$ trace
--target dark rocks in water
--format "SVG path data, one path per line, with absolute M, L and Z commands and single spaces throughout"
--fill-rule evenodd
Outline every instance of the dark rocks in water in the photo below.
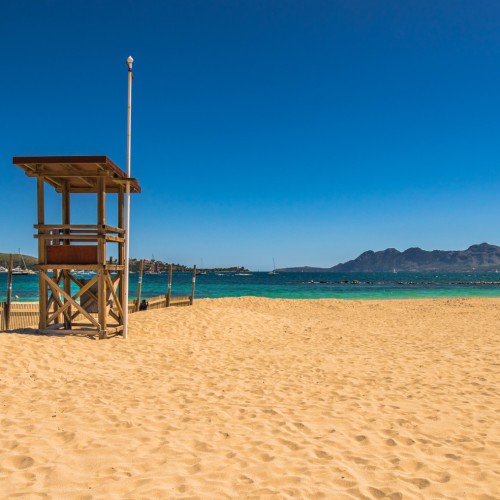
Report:
M 286 285 L 321 285 L 325 284 L 330 285 L 393 285 L 407 286 L 412 285 L 418 286 L 427 285 L 433 286 L 440 285 L 450 286 L 448 285 L 471 286 L 500 286 L 500 281 L 476 281 L 472 282 L 456 281 L 458 282 L 450 281 L 423 281 L 419 282 L 413 281 L 369 281 L 363 282 L 355 280 L 349 281 L 344 280 L 342 281 L 315 281 L 312 280 L 304 282 L 287 282 Z

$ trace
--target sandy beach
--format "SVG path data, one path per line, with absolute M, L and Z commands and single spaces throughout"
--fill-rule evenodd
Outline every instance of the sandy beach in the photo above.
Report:
M 24 334 L 0 334 L 0 498 L 37 499 L 288 498 L 354 499 L 359 498 L 491 499 L 500 497 L 500 348 L 500 299 L 447 299 L 376 301 L 290 300 L 249 298 L 197 300 L 194 306 L 142 312 L 132 315 L 129 341 L 118 338 L 100 341 L 75 336 L 53 337 Z

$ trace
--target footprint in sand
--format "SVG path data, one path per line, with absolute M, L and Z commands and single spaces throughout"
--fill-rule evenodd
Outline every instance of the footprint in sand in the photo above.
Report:
M 275 457 L 268 454 L 266 453 L 264 453 L 260 455 L 260 459 L 265 462 L 270 462 L 270 461 L 274 460 Z
M 367 441 L 367 437 L 364 435 L 359 435 L 355 436 L 356 441 L 360 442 L 364 442 Z
M 3 465 L 8 467 L 12 467 L 16 469 L 25 469 L 32 466 L 34 464 L 34 460 L 28 456 L 14 456 L 6 459 L 3 463 Z
M 247 476 L 241 474 L 239 478 L 241 482 L 246 484 L 250 484 L 254 483 L 254 480 L 253 480 Z
M 410 479 L 407 481 L 415 485 L 420 489 L 424 489 L 431 485 L 431 482 L 424 478 L 413 478 L 415 479 Z

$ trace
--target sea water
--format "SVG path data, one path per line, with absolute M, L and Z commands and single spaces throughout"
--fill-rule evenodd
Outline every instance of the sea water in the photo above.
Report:
M 255 272 L 248 276 L 243 276 L 233 273 L 210 273 L 196 276 L 195 298 L 209 298 L 251 296 L 278 298 L 305 299 L 333 298 L 342 299 L 388 299 L 411 298 L 478 297 L 500 297 L 500 274 L 494 273 L 309 273 L 281 273 L 273 276 L 263 272 Z M 25 301 L 38 301 L 38 275 L 33 275 L 13 277 L 12 296 L 14 300 Z M 167 290 L 167 274 L 155 275 L 144 274 L 142 286 L 142 297 L 146 298 L 164 294 Z M 172 295 L 191 295 L 192 273 L 173 273 Z M 0 301 L 6 300 L 7 288 L 7 274 L 0 274 Z M 138 274 L 130 274 L 130 299 L 136 298 Z

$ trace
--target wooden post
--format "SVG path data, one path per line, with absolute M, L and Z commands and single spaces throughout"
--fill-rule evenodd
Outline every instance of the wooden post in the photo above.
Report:
M 98 320 L 100 327 L 99 339 L 106 338 L 107 320 L 107 297 L 106 274 L 108 271 L 103 267 L 106 263 L 106 246 L 104 237 L 105 233 L 106 215 L 106 201 L 105 178 L 101 176 L 97 178 L 97 207 L 98 229 L 98 263 L 101 267 L 98 272 Z
M 138 311 L 139 309 L 141 298 L 142 285 L 143 273 L 144 263 L 144 259 L 141 259 L 140 263 L 138 280 L 138 284 L 137 297 L 135 307 L 135 311 Z
M 61 270 L 53 269 L 52 278 L 55 282 L 59 282 L 60 275 L 64 273 L 66 271 Z M 64 321 L 65 327 L 67 329 L 66 325 L 67 323 L 66 319 L 65 315 L 63 320 L 63 318 L 61 314 L 55 319 L 54 323 L 60 323 Z M 54 300 L 53 303 L 53 307 L 54 311 L 56 311 L 58 305 L 56 300 Z M 48 311 L 49 316 L 51 313 L 51 311 Z M 64 302 L 66 302 L 66 299 L 63 299 Z M 54 294 L 54 292 L 51 293 Z
M 117 210 L 118 210 L 117 219 L 118 228 L 124 229 L 124 189 L 121 184 L 118 191 Z M 124 278 L 125 272 L 123 267 L 118 272 L 120 277 L 119 279 L 118 292 L 118 296 L 122 306 L 122 310 L 128 309 L 128 297 L 125 297 L 124 292 Z M 117 264 L 124 267 L 124 243 L 120 242 L 118 246 Z M 123 317 L 122 322 L 123 324 Z
M 11 300 L 12 294 L 12 278 L 13 260 L 13 256 L 14 255 L 10 254 L 8 274 L 7 298 L 7 300 L 5 307 L 5 329 L 9 331 L 10 325 Z
M 192 284 L 192 289 L 190 299 L 190 305 L 193 305 L 194 299 L 195 288 L 196 278 L 196 266 L 195 264 L 193 269 Z
M 67 180 L 63 182 L 62 191 L 62 224 L 70 224 L 70 196 L 69 183 Z M 64 289 L 67 294 L 71 296 L 71 280 L 69 276 L 70 271 L 62 270 L 64 283 Z M 68 315 L 65 315 L 64 320 L 65 329 L 72 329 L 71 321 L 67 318 L 71 318 L 72 310 L 71 312 L 71 305 L 68 309 Z M 66 235 L 70 234 L 70 229 L 65 229 L 62 233 Z M 70 243 L 66 238 L 63 242 L 63 245 L 69 245 Z M 61 323 L 61 317 L 57 320 Z M 66 302 L 66 299 L 63 300 Z
M 46 271 L 39 270 L 39 328 L 44 330 L 47 326 L 47 285 L 44 279 L 43 275 Z M 44 176 L 37 176 L 37 200 L 38 224 L 44 225 Z M 45 246 L 46 242 L 43 238 L 44 230 L 39 228 L 38 231 L 38 250 L 39 264 L 45 264 L 46 259 L 45 254 Z
M 168 284 L 166 300 L 166 307 L 168 307 L 170 306 L 171 294 L 172 280 L 173 268 L 173 264 L 170 264 L 169 267 Z

